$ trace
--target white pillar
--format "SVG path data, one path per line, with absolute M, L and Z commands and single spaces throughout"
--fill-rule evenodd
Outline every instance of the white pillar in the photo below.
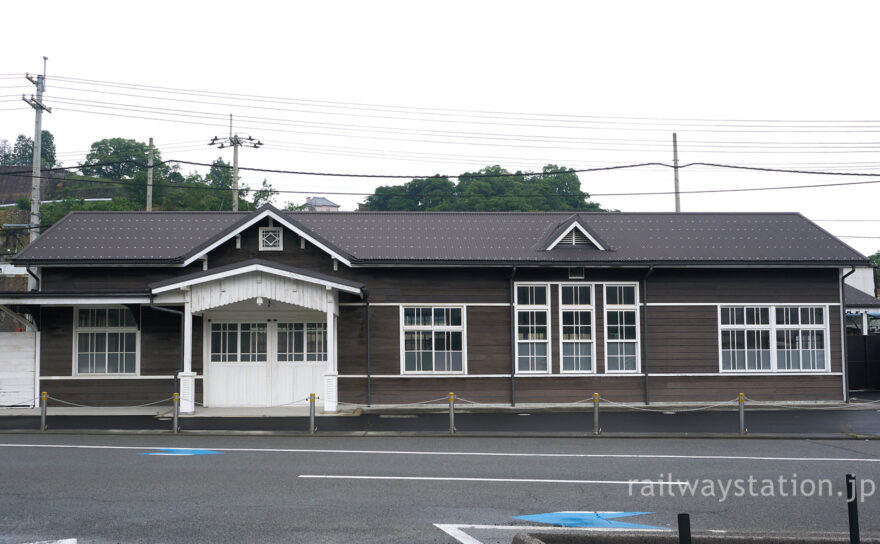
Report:
M 327 364 L 326 371 L 324 375 L 324 412 L 336 412 L 338 408 L 338 393 L 337 382 L 338 378 L 336 352 L 336 292 L 331 288 L 327 287 L 326 317 L 327 321 Z
M 192 371 L 192 316 L 190 296 L 190 292 L 185 290 L 184 295 L 185 300 L 183 318 L 184 322 L 183 355 L 183 371 L 179 374 L 180 382 L 180 412 L 190 414 L 194 412 L 195 402 L 195 378 L 196 374 Z

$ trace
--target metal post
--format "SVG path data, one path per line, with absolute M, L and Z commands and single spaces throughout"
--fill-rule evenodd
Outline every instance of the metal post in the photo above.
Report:
M 846 474 L 846 487 L 848 511 L 850 542 L 852 544 L 859 544 L 860 540 L 858 512 L 858 503 L 859 499 L 857 487 L 857 481 L 854 474 Z
M 745 436 L 746 432 L 744 417 L 744 411 L 745 397 L 744 393 L 739 393 L 738 397 L 739 411 L 739 436 Z
M 42 392 L 40 397 L 41 401 L 41 419 L 40 430 L 44 432 L 47 428 L 46 421 L 47 412 L 48 392 Z
M 233 191 L 232 211 L 237 212 L 238 210 L 239 181 L 238 177 L 239 165 L 238 167 L 239 144 L 237 136 L 233 140 L 234 155 L 233 156 Z
M 673 132 L 673 146 L 674 156 L 673 160 L 674 170 L 674 180 L 675 202 L 675 212 L 680 212 L 680 202 L 679 179 L 678 151 L 677 144 L 677 134 Z
M 315 403 L 316 397 L 314 393 L 310 393 L 309 398 L 309 430 L 310 434 L 315 434 L 316 429 L 315 422 Z
M 178 426 L 179 413 L 180 397 L 179 393 L 175 392 L 172 397 L 173 403 L 173 431 L 175 434 L 179 433 L 179 424 Z
M 455 434 L 454 415 L 454 408 L 455 396 L 454 392 L 448 392 L 449 412 L 449 430 L 450 434 Z
M 39 74 L 34 82 L 37 94 L 35 103 L 31 104 L 35 111 L 35 125 L 34 146 L 32 156 L 33 159 L 30 224 L 30 243 L 36 241 L 40 234 L 38 226 L 40 225 L 41 173 L 42 131 L 41 125 L 42 121 L 42 113 L 45 108 L 49 111 L 43 104 L 43 93 L 45 90 L 45 68 L 47 57 L 43 57 L 44 63 L 44 73 L 41 77 Z
M 691 544 L 691 530 L 690 523 L 689 514 L 685 513 L 678 513 L 678 520 L 679 542 L 681 544 Z
M 146 211 L 148 212 L 152 211 L 153 175 L 153 159 L 154 161 L 153 152 L 154 149 L 153 144 L 153 138 L 149 137 L 149 147 L 147 161 L 147 176 L 146 199 Z
M 593 393 L 593 435 L 600 435 L 599 418 L 599 407 L 600 397 L 599 393 Z

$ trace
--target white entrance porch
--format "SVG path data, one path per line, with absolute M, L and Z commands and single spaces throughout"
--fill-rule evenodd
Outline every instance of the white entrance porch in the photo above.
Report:
M 323 398 L 325 375 L 328 369 L 329 353 L 329 326 L 327 314 L 265 299 L 259 306 L 256 300 L 248 300 L 203 313 L 204 395 L 204 406 L 243 407 L 257 407 L 305 405 L 310 392 Z
M 354 282 L 262 260 L 255 259 L 154 284 L 151 292 L 166 299 L 176 294 L 184 303 L 184 371 L 180 373 L 182 413 L 194 412 L 195 375 L 192 371 L 192 315 L 201 315 L 203 320 L 202 350 L 203 356 L 204 407 L 253 407 L 288 406 L 306 402 L 309 393 L 316 393 L 326 412 L 337 411 L 337 335 L 338 300 L 340 291 L 363 295 L 363 286 Z

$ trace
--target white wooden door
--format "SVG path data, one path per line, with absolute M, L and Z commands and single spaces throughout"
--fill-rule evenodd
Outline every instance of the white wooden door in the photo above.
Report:
M 274 336 L 272 366 L 272 406 L 299 405 L 306 405 L 310 393 L 320 396 L 322 392 L 322 381 L 326 366 L 326 322 L 316 320 L 313 315 L 311 319 L 301 318 L 297 321 L 280 320 L 273 323 L 272 332 Z
M 0 337 L 0 391 L 0 406 L 33 406 L 35 397 L 35 362 L 36 332 L 1 332 Z
M 327 364 L 327 331 L 326 322 L 318 320 L 320 314 L 299 314 L 293 317 L 250 322 L 212 319 L 207 332 L 207 368 L 205 383 L 207 405 L 215 407 L 259 407 L 307 405 L 308 394 L 313 393 L 320 397 L 323 391 L 323 377 Z
M 208 333 L 208 369 L 205 383 L 208 405 L 216 407 L 264 407 L 270 405 L 270 333 L 270 323 L 265 321 L 257 322 L 211 321 Z

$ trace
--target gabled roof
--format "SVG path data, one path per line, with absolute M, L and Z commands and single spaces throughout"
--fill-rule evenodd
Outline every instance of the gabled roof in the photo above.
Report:
M 845 306 L 848 308 L 880 308 L 880 299 L 872 296 L 850 285 L 846 285 L 844 294 L 845 300 Z
M 322 285 L 359 295 L 363 293 L 364 285 L 353 281 L 318 273 L 305 269 L 285 265 L 261 259 L 251 259 L 245 261 L 156 282 L 149 284 L 150 291 L 155 294 L 229 277 L 254 272 L 261 272 Z
M 307 201 L 307 206 L 320 206 L 335 207 L 339 209 L 340 205 L 339 205 L 323 197 L 310 197 Z
M 350 256 L 330 242 L 316 235 L 294 218 L 285 215 L 272 205 L 267 204 L 254 212 L 250 213 L 215 236 L 198 245 L 184 256 L 183 264 L 187 265 L 206 254 L 223 243 L 266 218 L 271 218 L 290 230 L 298 234 L 330 255 L 350 267 Z
M 865 257 L 798 213 L 639 213 L 595 212 L 590 213 L 442 212 L 282 212 L 268 205 L 254 212 L 72 212 L 12 260 L 19 265 L 125 264 L 180 264 L 192 261 L 267 216 L 294 231 L 341 262 L 355 266 L 380 265 L 573 265 L 577 266 L 676 265 L 786 265 L 819 266 L 869 265 Z M 584 246 L 547 250 L 562 230 L 576 224 L 590 234 L 605 250 Z
M 594 248 L 602 251 L 609 249 L 606 245 L 590 227 L 577 215 L 571 215 L 569 218 L 562 222 L 559 226 L 547 239 L 548 243 L 544 244 L 544 249 L 551 250 L 557 247 L 563 239 L 573 231 L 577 230 L 592 244 Z

